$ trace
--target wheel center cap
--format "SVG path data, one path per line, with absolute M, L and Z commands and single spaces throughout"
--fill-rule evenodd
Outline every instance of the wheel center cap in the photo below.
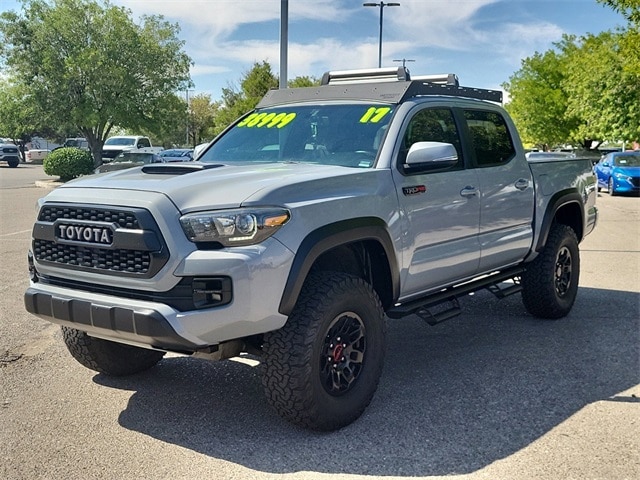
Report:
M 333 358 L 335 362 L 341 361 L 342 356 L 344 351 L 344 348 L 342 344 L 338 343 L 335 347 L 332 354 Z

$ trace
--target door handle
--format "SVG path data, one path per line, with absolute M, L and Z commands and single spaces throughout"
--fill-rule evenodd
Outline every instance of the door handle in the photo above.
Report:
M 466 186 L 461 190 L 460 195 L 464 197 L 470 197 L 475 196 L 479 194 L 479 190 L 477 187 L 471 186 Z
M 522 191 L 528 188 L 529 186 L 529 180 L 527 179 L 522 178 L 518 180 L 517 180 L 515 184 L 515 188 Z

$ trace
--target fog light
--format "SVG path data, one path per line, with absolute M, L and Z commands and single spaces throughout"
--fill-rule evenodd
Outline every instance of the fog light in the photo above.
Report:
M 232 283 L 230 278 L 226 277 L 216 277 L 214 278 L 195 278 L 192 283 L 193 297 L 193 303 L 196 308 L 206 308 L 224 305 L 230 303 L 232 298 Z

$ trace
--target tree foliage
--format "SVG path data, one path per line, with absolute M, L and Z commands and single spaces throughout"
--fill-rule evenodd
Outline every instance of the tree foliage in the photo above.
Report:
M 577 121 L 574 117 L 567 115 L 567 107 L 568 99 L 562 85 L 565 76 L 561 57 L 556 51 L 548 51 L 543 54 L 538 53 L 522 62 L 522 68 L 511 77 L 509 83 L 504 86 L 510 95 L 511 100 L 507 105 L 508 110 L 517 124 L 524 142 L 537 144 L 545 148 L 550 145 L 561 143 L 570 138 L 572 130 L 576 127 Z
M 266 61 L 259 62 L 255 62 L 252 68 L 244 74 L 241 80 L 241 88 L 239 91 L 232 85 L 222 89 L 222 100 L 216 114 L 215 121 L 214 133 L 218 134 L 239 117 L 253 109 L 268 90 L 278 87 L 278 78 L 273 72 L 270 64 Z
M 580 118 L 581 122 L 574 132 L 574 137 L 613 141 L 622 140 L 632 141 L 640 139 L 640 75 L 637 51 L 627 51 L 628 34 L 606 32 L 596 36 L 590 35 L 583 38 L 579 46 L 578 54 L 567 55 L 567 74 L 563 88 L 569 92 L 568 113 Z M 573 51 L 573 44 L 565 50 Z
M 43 160 L 43 171 L 48 175 L 54 175 L 59 176 L 61 181 L 67 181 L 78 177 L 82 175 L 87 175 L 93 173 L 94 169 L 93 161 L 88 151 L 77 148 L 70 147 L 66 148 L 60 148 L 53 151 Z
M 239 90 L 232 85 L 222 89 L 222 99 L 216 107 L 215 118 L 215 125 L 213 131 L 216 135 L 242 115 L 252 110 L 269 90 L 278 88 L 279 78 L 274 74 L 270 64 L 265 60 L 261 62 L 255 62 L 252 68 L 244 74 L 240 81 L 241 88 Z M 288 81 L 289 88 L 318 86 L 321 80 L 309 76 L 300 76 Z
M 637 67 L 640 63 L 640 45 L 638 29 L 631 24 L 625 29 L 580 37 L 566 36 L 550 50 L 542 54 L 538 53 L 523 60 L 521 68 L 503 86 L 510 95 L 511 100 L 507 107 L 524 136 L 526 142 L 550 145 L 567 142 L 577 143 L 589 147 L 593 141 L 637 141 L 640 137 L 640 72 Z
M 129 10 L 111 5 L 107 0 L 26 0 L 20 13 L 9 11 L 0 15 L 0 55 L 13 73 L 12 80 L 21 85 L 49 120 L 76 127 L 79 132 L 87 138 L 95 159 L 100 162 L 102 145 L 114 127 L 160 133 L 173 114 L 184 110 L 184 103 L 175 98 L 175 92 L 183 90 L 190 85 L 189 68 L 192 60 L 182 51 L 183 42 L 178 39 L 179 26 L 164 21 L 160 16 L 142 16 L 141 25 L 134 24 Z
M 217 108 L 217 104 L 213 103 L 209 94 L 198 94 L 189 99 L 189 144 L 193 146 L 211 140 L 214 135 L 215 119 Z
M 620 13 L 628 19 L 631 23 L 640 24 L 640 2 L 637 0 L 597 0 L 598 2 L 608 6 L 612 8 L 616 12 Z

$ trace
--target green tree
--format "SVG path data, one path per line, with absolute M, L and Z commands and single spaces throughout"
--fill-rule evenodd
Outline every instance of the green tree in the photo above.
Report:
M 309 76 L 298 76 L 293 79 L 288 81 L 288 87 L 291 88 L 307 87 L 320 86 L 320 80 L 315 77 Z
M 574 137 L 613 141 L 623 140 L 632 141 L 640 139 L 640 73 L 638 69 L 640 58 L 637 50 L 633 46 L 633 35 L 638 35 L 632 31 L 608 32 L 583 37 L 578 45 L 563 45 L 564 50 L 571 53 L 567 56 L 567 75 L 564 81 L 564 89 L 570 93 L 567 113 L 580 118 L 580 122 L 574 133 Z
M 640 24 L 640 2 L 637 0 L 597 0 L 598 2 L 611 7 L 615 11 L 620 13 L 632 23 Z
M 637 141 L 640 137 L 640 72 L 637 67 L 640 63 L 640 44 L 638 28 L 631 26 L 626 29 L 581 37 L 566 36 L 549 51 L 524 59 L 521 68 L 502 86 L 510 93 L 511 101 L 507 106 L 527 142 L 550 144 L 567 142 L 578 143 L 588 148 L 595 142 L 624 140 Z
M 573 117 L 567 115 L 567 94 L 562 87 L 565 75 L 563 66 L 564 60 L 562 55 L 550 49 L 543 54 L 537 53 L 521 61 L 522 68 L 512 75 L 507 83 L 503 83 L 503 88 L 510 94 L 510 101 L 506 106 L 519 128 L 520 133 L 525 143 L 534 143 L 545 149 L 549 146 L 567 141 L 577 125 L 577 120 Z
M 96 163 L 100 163 L 102 144 L 116 125 L 126 129 L 162 133 L 170 116 L 184 110 L 184 105 L 175 99 L 175 92 L 185 90 L 191 83 L 189 75 L 190 59 L 182 50 L 183 44 L 178 38 L 179 26 L 164 21 L 160 16 L 142 16 L 141 25 L 134 24 L 129 10 L 111 5 L 107 0 L 25 0 L 20 13 L 9 11 L 0 15 L 0 60 L 4 60 L 13 73 L 12 78 L 22 86 L 39 106 L 49 123 L 55 121 L 62 125 L 73 125 L 88 141 Z
M 215 117 L 217 108 L 216 104 L 211 101 L 211 96 L 207 94 L 198 94 L 190 98 L 189 111 L 189 143 L 193 146 L 202 143 L 206 140 L 211 140 L 214 135 Z
M 272 71 L 270 64 L 263 60 L 261 63 L 256 62 L 251 69 L 245 74 L 241 80 L 241 90 L 239 91 L 231 85 L 222 89 L 222 99 L 216 114 L 214 132 L 216 135 L 226 128 L 230 124 L 245 113 L 253 109 L 268 90 L 278 87 L 278 78 Z

